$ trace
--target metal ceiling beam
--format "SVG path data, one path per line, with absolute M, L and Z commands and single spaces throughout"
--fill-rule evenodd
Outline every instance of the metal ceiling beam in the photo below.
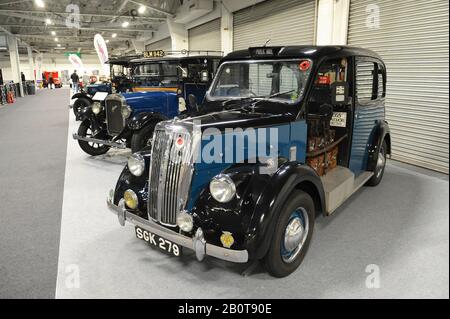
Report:
M 0 24 L 0 26 L 4 27 L 27 28 L 44 28 L 49 30 L 53 30 L 53 29 L 57 30 L 61 29 L 72 30 L 83 30 L 106 31 L 115 31 L 115 33 L 128 32 L 142 32 L 153 31 L 157 30 L 157 29 L 149 27 L 150 28 L 118 28 L 113 26 L 103 27 L 81 27 L 78 29 L 69 29 L 65 26 L 61 26 L 53 25 L 50 26 L 46 25 L 31 25 L 11 24 Z
M 163 14 L 170 17 L 174 17 L 174 14 L 171 13 L 163 10 L 154 6 L 140 2 L 139 2 L 132 0 L 127 0 L 130 2 L 136 4 L 140 6 L 143 6 L 149 9 Z
M 60 12 L 46 11 L 32 10 L 10 9 L 0 9 L 0 13 L 5 13 L 8 15 L 12 13 L 19 13 L 28 15 L 33 14 L 43 15 L 47 17 L 50 15 L 54 15 L 67 16 L 73 14 L 69 12 Z M 150 16 L 137 16 L 125 15 L 121 15 L 121 17 L 132 19 L 145 20 L 160 20 L 164 21 L 164 17 Z M 101 17 L 114 18 L 118 16 L 111 14 L 88 13 L 79 13 L 80 16 L 95 17 Z

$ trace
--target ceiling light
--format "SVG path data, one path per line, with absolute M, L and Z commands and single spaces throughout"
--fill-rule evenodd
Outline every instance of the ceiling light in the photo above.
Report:
M 51 33 L 54 37 L 56 34 L 56 32 L 55 31 L 51 31 Z
M 61 44 L 58 43 L 57 46 L 60 47 L 61 47 Z
M 54 41 L 57 42 L 58 42 L 58 38 L 54 38 Z
M 126 21 L 122 23 L 122 27 L 125 28 L 129 26 L 129 22 L 127 21 Z
M 109 43 L 109 39 L 108 39 L 104 42 Z
M 139 13 L 142 14 L 146 11 L 146 7 L 143 5 L 141 5 L 138 10 Z
M 49 25 L 50 24 L 53 22 L 51 20 L 47 18 L 45 21 L 45 23 Z
M 112 35 L 112 38 L 116 38 L 117 36 L 116 32 L 115 34 L 114 32 Z
M 35 3 L 37 6 L 42 8 L 45 7 L 45 4 L 43 0 L 35 0 Z

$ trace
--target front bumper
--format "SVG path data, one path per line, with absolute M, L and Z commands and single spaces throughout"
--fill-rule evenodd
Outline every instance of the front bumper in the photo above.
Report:
M 105 145 L 121 149 L 123 149 L 127 148 L 125 143 L 121 143 L 109 140 L 105 140 L 87 137 L 81 136 L 77 134 L 73 134 L 73 138 L 76 140 L 79 140 L 93 143 Z
M 244 263 L 248 262 L 248 254 L 247 250 L 233 250 L 206 243 L 201 229 L 199 228 L 193 238 L 183 235 L 166 228 L 155 222 L 150 220 L 144 219 L 128 211 L 121 202 L 119 206 L 114 204 L 112 196 L 110 195 L 107 200 L 107 206 L 114 214 L 118 216 L 119 222 L 123 227 L 127 221 L 141 228 L 186 248 L 194 251 L 198 260 L 202 261 L 205 255 L 211 256 L 220 259 L 236 263 Z

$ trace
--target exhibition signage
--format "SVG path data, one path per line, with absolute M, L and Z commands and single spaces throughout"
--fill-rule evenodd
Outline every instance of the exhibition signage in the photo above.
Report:
M 100 61 L 101 66 L 102 65 L 105 75 L 109 76 L 109 65 L 105 64 L 108 60 L 108 52 L 105 40 L 104 39 L 100 34 L 96 34 L 94 38 L 94 45 Z
M 83 64 L 79 56 L 74 54 L 70 54 L 68 58 L 69 60 L 76 69 L 81 73 L 83 70 L 84 69 Z

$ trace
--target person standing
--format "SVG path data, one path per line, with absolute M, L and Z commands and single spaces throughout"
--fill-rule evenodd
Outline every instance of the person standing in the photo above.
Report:
M 48 82 L 50 83 L 48 84 L 50 89 L 53 89 L 54 82 L 52 74 L 50 73 Z
M 79 81 L 79 77 L 76 72 L 76 70 L 75 69 L 71 76 L 72 84 L 72 89 L 74 94 L 78 92 Z

